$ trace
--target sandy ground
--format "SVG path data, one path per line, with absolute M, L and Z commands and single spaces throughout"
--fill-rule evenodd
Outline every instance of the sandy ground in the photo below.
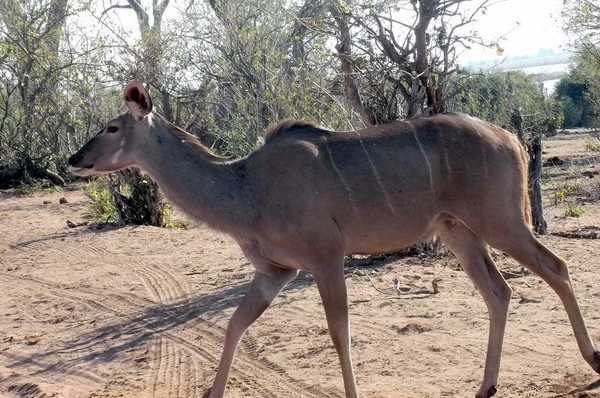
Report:
M 18 196 L 13 192 L 0 192 L 0 397 L 198 397 L 212 384 L 228 319 L 247 288 L 254 270 L 231 239 L 199 226 L 189 231 L 130 226 L 97 230 L 88 227 L 68 228 L 66 222 L 86 221 L 88 199 L 78 190 L 68 190 L 61 193 Z M 488 320 L 484 302 L 445 247 L 440 254 L 347 261 L 347 279 L 355 368 L 361 397 L 473 397 L 482 377 L 487 338 Z M 226 397 L 343 397 L 343 386 L 337 357 L 330 341 L 320 300 L 311 275 L 301 274 L 247 333 L 234 362 Z M 549 287 L 503 254 L 495 252 L 498 267 L 514 275 L 508 281 L 513 291 L 500 376 L 498 397 L 600 397 L 600 377 L 582 360 L 562 305 Z M 574 287 L 592 338 L 600 345 L 600 240 L 564 237 L 582 235 L 593 238 L 600 229 L 600 207 L 597 200 L 595 154 L 585 147 L 592 136 L 578 134 L 558 136 L 547 141 L 545 158 L 557 155 L 568 161 L 564 166 L 545 168 L 546 208 L 550 232 L 542 241 L 570 263 Z M 587 193 L 555 201 L 553 191 L 573 182 L 581 185 Z M 580 219 L 563 217 L 566 208 L 582 203 L 587 210 Z M 440 293 L 433 294 L 432 281 L 438 284 Z M 68 204 L 58 204 L 59 197 L 66 197 Z M 397 283 L 404 293 L 396 293 Z

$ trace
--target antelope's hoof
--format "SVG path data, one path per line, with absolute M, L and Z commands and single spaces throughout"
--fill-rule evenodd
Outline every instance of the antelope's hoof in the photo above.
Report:
M 600 373 L 600 351 L 595 351 L 594 356 L 594 358 L 592 366 L 594 370 L 598 373 Z
M 477 393 L 476 398 L 489 398 L 496 394 L 497 390 L 497 387 L 495 386 L 491 386 L 484 395 L 480 395 L 478 394 Z
M 202 396 L 202 398 L 208 398 L 210 395 L 211 388 L 207 388 L 209 389 L 205 390 Z

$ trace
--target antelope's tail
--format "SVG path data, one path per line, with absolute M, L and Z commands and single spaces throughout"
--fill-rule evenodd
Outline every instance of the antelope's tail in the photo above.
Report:
M 521 190 L 523 194 L 522 203 L 525 221 L 529 227 L 532 227 L 532 211 L 529 192 L 528 170 L 529 160 L 526 152 L 522 145 L 519 143 L 520 148 L 521 146 L 521 180 L 522 188 Z

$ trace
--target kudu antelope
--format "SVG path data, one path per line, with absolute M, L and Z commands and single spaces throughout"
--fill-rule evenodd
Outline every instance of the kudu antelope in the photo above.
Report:
M 344 256 L 353 253 L 369 254 L 391 252 L 418 242 L 434 234 L 452 251 L 485 300 L 490 318 L 489 338 L 483 381 L 475 396 L 487 398 L 495 394 L 511 289 L 494 264 L 487 245 L 501 250 L 538 275 L 554 289 L 564 304 L 582 356 L 600 374 L 600 354 L 592 343 L 573 292 L 566 263 L 539 242 L 530 230 L 530 209 L 527 192 L 525 153 L 515 137 L 501 128 L 465 115 L 445 115 L 402 121 L 356 131 L 342 132 L 328 131 L 306 122 L 286 121 L 275 125 L 266 132 L 264 145 L 245 158 L 231 161 L 214 155 L 191 135 L 176 127 L 152 111 L 152 100 L 141 84 L 132 81 L 126 88 L 124 94 L 128 112 L 108 122 L 106 127 L 69 159 L 73 172 L 81 176 L 111 172 L 134 166 L 145 170 L 161 187 L 172 202 L 194 218 L 233 236 L 257 271 L 247 292 L 228 324 L 222 356 L 209 397 L 223 397 L 236 348 L 246 330 L 266 309 L 286 284 L 302 269 L 311 272 L 321 295 L 331 338 L 340 360 L 346 397 L 358 397 L 351 357 L 349 323 L 343 264 Z

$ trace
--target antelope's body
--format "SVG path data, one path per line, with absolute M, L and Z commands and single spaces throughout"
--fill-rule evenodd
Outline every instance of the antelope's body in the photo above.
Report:
M 346 289 L 343 270 L 344 255 L 355 253 L 369 254 L 391 252 L 421 241 L 433 234 L 437 235 L 457 257 L 466 273 L 478 288 L 489 310 L 490 330 L 484 378 L 476 397 L 491 397 L 496 390 L 504 333 L 511 291 L 490 257 L 487 244 L 508 254 L 549 283 L 563 301 L 584 359 L 600 374 L 600 356 L 589 336 L 572 290 L 566 263 L 541 244 L 530 231 L 526 173 L 527 163 L 523 149 L 514 136 L 497 126 L 463 115 L 444 115 L 398 122 L 351 132 L 335 132 L 324 130 L 306 122 L 286 121 L 274 126 L 266 133 L 264 145 L 246 158 L 229 161 L 214 155 L 194 138 L 153 113 L 150 98 L 140 83 L 130 83 L 125 90 L 125 99 L 130 111 L 110 121 L 105 129 L 68 160 L 77 175 L 110 172 L 132 166 L 140 167 L 156 180 L 171 201 L 194 218 L 233 236 L 257 270 L 250 288 L 229 322 L 224 349 L 210 397 L 223 397 L 234 354 L 243 334 L 270 304 L 284 286 L 302 269 L 312 272 L 322 298 L 332 340 L 339 356 L 347 398 L 358 396 L 352 367 Z
M 402 121 L 352 132 L 330 132 L 307 124 L 288 121 L 272 127 L 264 146 L 241 162 L 253 178 L 257 212 L 265 213 L 259 220 L 259 237 L 268 234 L 267 244 L 276 236 L 288 236 L 295 246 L 306 242 L 301 251 L 313 251 L 319 244 L 310 240 L 327 241 L 336 240 L 346 254 L 370 254 L 396 251 L 423 240 L 434 233 L 440 218 L 455 218 L 469 224 L 481 224 L 481 217 L 489 219 L 492 213 L 511 214 L 518 222 L 527 223 L 529 211 L 527 191 L 525 156 L 516 138 L 505 130 L 463 115 L 441 115 L 434 117 Z

